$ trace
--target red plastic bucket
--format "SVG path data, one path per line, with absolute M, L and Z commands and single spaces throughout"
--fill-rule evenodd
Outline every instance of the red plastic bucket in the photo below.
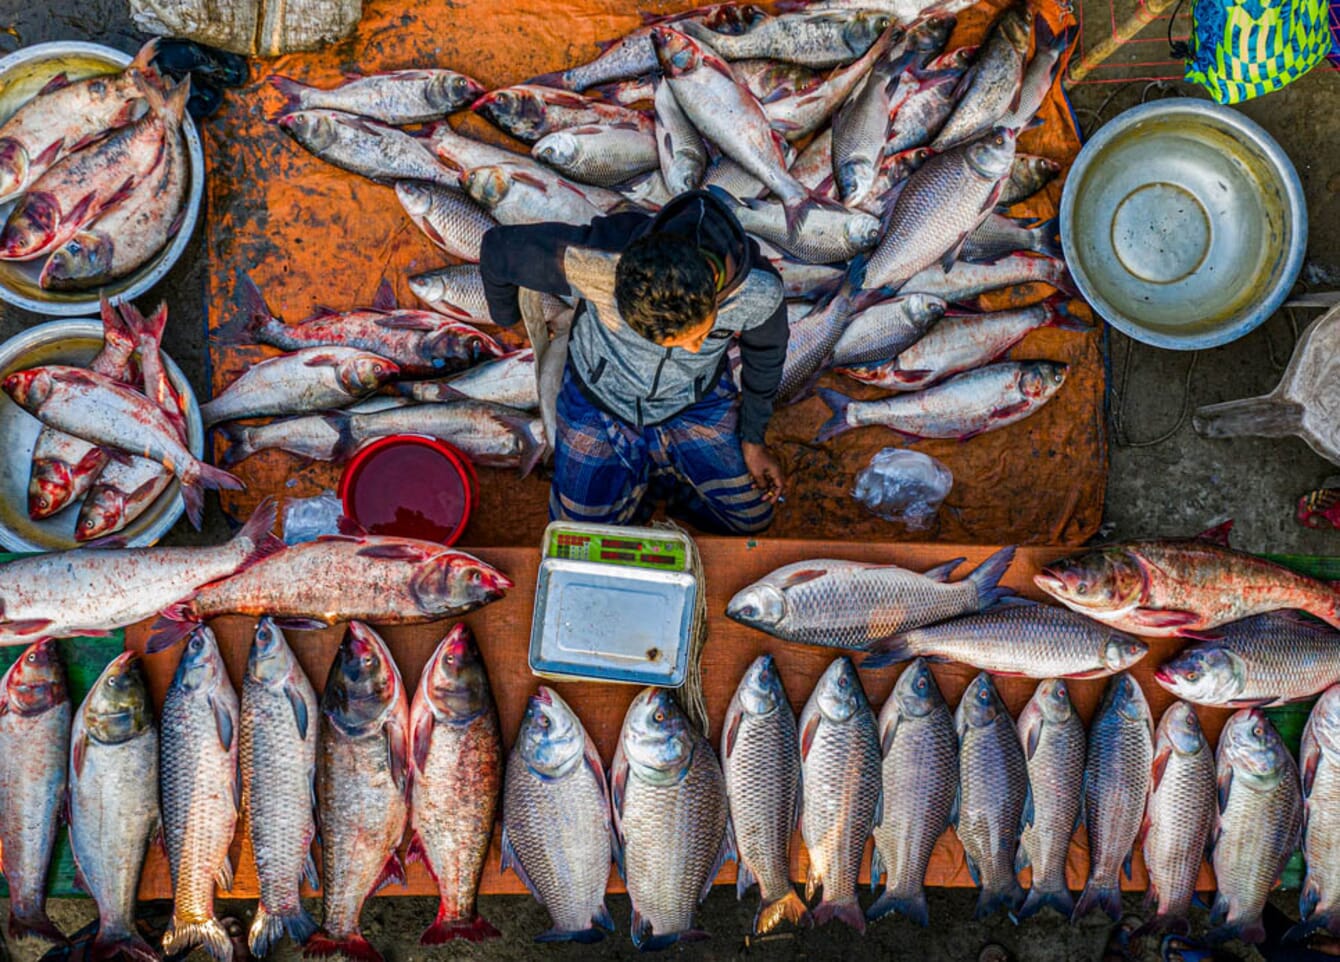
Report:
M 467 526 L 478 495 L 477 478 L 469 459 L 452 445 L 440 439 L 418 435 L 394 435 L 374 440 L 357 450 L 342 474 L 338 492 L 346 515 L 372 533 L 421 539 L 450 545 L 456 543 Z

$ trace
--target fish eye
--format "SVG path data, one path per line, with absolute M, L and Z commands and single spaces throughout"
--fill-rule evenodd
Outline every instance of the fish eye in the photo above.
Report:
M 925 691 L 927 687 L 927 683 L 926 678 L 922 677 L 918 678 L 915 684 L 915 688 L 919 691 Z
M 541 728 L 546 729 L 550 727 L 550 720 L 548 716 L 542 713 L 540 713 L 537 718 L 537 723 Z
M 373 662 L 372 656 L 365 655 L 360 658 L 360 662 L 362 666 L 366 667 L 370 667 Z
M 85 529 L 92 530 L 95 526 L 94 521 L 90 518 L 91 519 L 87 519 L 83 522 L 83 526 Z
M 456 656 L 453 654 L 447 654 L 444 659 L 447 664 L 455 664 L 456 660 Z
M 35 652 L 30 652 L 27 656 L 27 661 L 30 663 L 36 663 L 37 659 Z
M 663 723 L 666 719 L 666 713 L 662 710 L 657 710 L 653 716 L 654 720 L 658 723 Z
M 1261 738 L 1264 736 L 1264 728 L 1259 724 L 1253 726 L 1252 733 L 1254 737 Z
M 1190 670 L 1185 673 L 1185 677 L 1187 681 L 1193 682 L 1197 680 L 1199 676 L 1199 672 L 1195 670 Z
M 1088 586 L 1086 582 L 1079 582 L 1076 587 L 1076 594 L 1082 595 L 1087 594 L 1088 590 Z

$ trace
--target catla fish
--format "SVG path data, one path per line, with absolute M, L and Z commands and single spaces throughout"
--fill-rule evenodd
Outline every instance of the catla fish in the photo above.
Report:
M 803 214 L 795 231 L 789 231 L 785 213 L 781 205 L 775 201 L 752 199 L 746 203 L 730 205 L 737 219 L 747 232 L 776 246 L 793 257 L 812 263 L 831 263 L 843 261 L 874 246 L 880 238 L 880 221 L 867 213 L 839 207 L 822 207 L 810 209 Z
M 472 78 L 448 69 L 411 69 L 385 72 L 352 79 L 332 89 L 320 89 L 282 76 L 272 75 L 268 80 L 285 98 L 284 112 L 325 108 L 373 118 L 387 124 L 400 125 L 429 122 L 466 107 L 485 92 L 485 88 Z
M 900 289 L 901 293 L 921 292 L 935 295 L 950 303 L 963 303 L 983 293 L 1018 284 L 1040 282 L 1070 294 L 1077 294 L 1077 289 L 1063 260 L 1051 257 L 1016 254 L 989 264 L 974 264 L 958 261 L 948 271 L 938 264 L 933 265 L 910 279 Z
M 266 616 L 257 624 L 242 685 L 239 757 L 245 820 L 255 855 L 261 894 L 247 943 L 254 957 L 265 957 L 286 932 L 299 947 L 314 934 L 318 927 L 301 903 L 300 886 L 304 879 L 313 889 L 320 886 L 311 848 L 316 832 L 316 752 L 319 717 L 315 692 L 278 626 Z
M 493 323 L 489 310 L 481 270 L 475 264 L 459 264 L 411 276 L 408 283 L 413 294 L 430 307 L 445 314 L 473 322 Z
M 1086 750 L 1084 726 L 1073 708 L 1065 682 L 1059 678 L 1042 680 L 1018 720 L 1019 739 L 1024 748 L 1029 784 L 1029 801 L 1025 806 L 1025 821 L 1020 839 L 1018 865 L 1032 865 L 1032 885 L 1017 917 L 1026 918 L 1049 906 L 1068 919 L 1075 906 L 1066 881 L 1066 862 L 1080 809 Z
M 217 962 L 232 962 L 233 942 L 214 911 L 215 884 L 226 890 L 232 889 L 233 875 L 228 850 L 234 834 L 241 799 L 238 760 L 239 705 L 214 636 L 207 626 L 196 626 L 182 654 L 163 705 L 160 747 L 160 806 L 174 893 L 173 916 L 163 937 L 163 952 L 170 956 L 202 945 Z
M 959 744 L 959 789 L 955 807 L 954 827 L 965 852 L 970 875 L 981 887 L 974 919 L 983 919 L 1002 908 L 1018 912 L 1025 898 L 1017 879 L 1015 865 L 1019 831 L 1029 791 L 1027 764 L 1014 722 L 987 673 L 979 674 L 964 692 L 954 717 Z
M 1034 19 L 1034 53 L 1023 73 L 1017 106 L 999 120 L 1002 125 L 1021 130 L 1030 123 L 1042 105 L 1055 82 L 1059 72 L 1061 59 L 1074 40 L 1077 32 L 1077 25 L 1072 24 L 1057 34 L 1045 17 L 1039 16 Z
M 700 135 L 679 106 L 668 83 L 661 81 L 656 84 L 654 96 L 655 120 L 655 143 L 658 150 L 658 163 L 667 188 L 676 194 L 696 188 L 702 180 L 708 163 L 708 153 Z
M 462 938 L 471 942 L 500 937 L 500 933 L 476 911 L 475 898 L 488 851 L 502 783 L 502 746 L 496 711 L 484 662 L 467 625 L 457 624 L 448 632 L 426 664 L 410 709 L 412 765 L 410 823 L 412 834 L 410 856 L 422 858 L 439 886 L 439 906 L 435 922 L 421 935 L 420 944 L 435 945 Z
M 644 126 L 628 123 L 573 127 L 547 134 L 532 146 L 532 155 L 566 176 L 582 183 L 600 186 L 613 186 L 639 174 L 658 168 L 659 160 L 655 133 Z
M 1115 921 L 1121 917 L 1119 873 L 1124 869 L 1129 879 L 1132 852 L 1142 824 L 1150 784 L 1154 752 L 1152 723 L 1149 708 L 1139 684 L 1124 672 L 1109 678 L 1099 707 L 1090 724 L 1084 782 L 1084 808 L 1090 855 L 1089 877 L 1071 918 L 1078 919 L 1098 907 Z
M 848 14 L 816 13 L 783 13 L 765 20 L 753 29 L 741 34 L 721 34 L 691 20 L 680 25 L 682 30 L 726 60 L 763 59 L 795 63 L 813 68 L 831 68 L 856 60 L 872 46 L 892 20 L 884 13 L 855 12 Z
M 710 744 L 692 725 L 665 688 L 647 687 L 634 698 L 626 714 L 609 774 L 616 858 L 627 885 L 632 908 L 631 936 L 635 946 L 646 951 L 669 947 L 681 940 L 700 940 L 707 936 L 692 927 L 696 906 L 706 895 L 722 864 L 735 856 L 727 830 L 728 804 L 723 773 Z
M 308 942 L 304 954 L 315 957 L 332 956 L 381 962 L 382 957 L 360 932 L 360 915 L 365 900 L 390 881 L 404 882 L 404 871 L 397 853 L 406 823 L 409 769 L 408 706 L 400 672 L 380 635 L 360 621 L 351 621 L 335 658 L 321 698 L 322 719 L 318 747 L 318 797 L 323 859 L 323 926 Z
M 551 171 L 537 171 L 514 164 L 499 164 L 472 168 L 462 176 L 463 190 L 476 202 L 491 212 L 501 225 L 521 225 L 554 221 L 580 226 L 588 224 L 605 212 L 596 202 L 600 197 L 592 194 L 601 188 L 580 186 Z
M 79 875 L 98 908 L 98 928 L 90 954 L 92 958 L 110 958 L 118 955 L 136 962 L 157 962 L 159 956 L 136 931 L 135 914 L 141 869 L 152 838 L 159 831 L 159 737 L 142 662 L 136 652 L 122 652 L 106 666 L 83 701 L 74 719 L 69 764 L 70 842 Z
M 575 713 L 553 690 L 541 685 L 529 699 L 505 772 L 502 817 L 501 870 L 513 869 L 532 894 L 549 911 L 553 927 L 537 937 L 537 941 L 597 942 L 615 927 L 604 901 L 611 857 L 610 809 L 604 768 L 596 748 Z
M 1340 686 L 1333 686 L 1324 693 L 1313 708 L 1303 732 L 1299 754 L 1304 802 L 1302 836 L 1307 872 L 1300 895 L 1300 923 L 1285 936 L 1289 941 L 1300 940 L 1312 933 L 1323 929 L 1333 935 L 1340 933 L 1340 881 L 1336 875 L 1340 862 L 1340 755 Z
M 548 134 L 576 127 L 627 123 L 651 133 L 652 121 L 642 112 L 563 90 L 531 84 L 521 84 L 489 92 L 474 102 L 469 109 L 481 114 L 507 133 L 527 143 L 535 143 Z
M 882 755 L 883 818 L 873 831 L 875 847 L 871 870 L 872 883 L 884 875 L 884 890 L 865 914 L 872 921 L 896 912 L 925 927 L 929 921 L 924 881 L 935 843 L 948 828 L 959 781 L 958 747 L 953 718 L 925 661 L 918 658 L 900 676 L 881 711 L 878 724 Z
M 1029 154 L 1017 154 L 1008 179 L 1003 183 L 1001 193 L 997 200 L 997 209 L 1003 209 L 1030 198 L 1050 182 L 1060 173 L 1061 165 L 1051 159 Z
M 1010 591 L 997 586 L 1015 554 L 1009 546 L 994 554 L 960 582 L 947 581 L 964 559 L 958 558 L 920 574 L 898 566 L 817 558 L 781 567 L 736 594 L 726 608 L 728 617 L 788 641 L 861 650 L 880 639 L 909 629 L 987 608 Z
M 498 223 L 492 216 L 456 191 L 419 181 L 405 180 L 396 182 L 395 189 L 402 206 L 422 232 L 436 245 L 450 255 L 470 263 L 478 263 L 483 235 Z
M 789 847 L 800 809 L 801 766 L 795 717 L 773 658 L 765 653 L 754 660 L 739 683 L 727 711 L 722 738 L 721 756 L 738 859 L 737 898 L 757 881 L 761 900 L 753 925 L 754 934 L 766 934 L 785 921 L 798 925 L 810 924 L 810 914 L 794 890 L 789 875 Z
M 932 330 L 944 315 L 947 305 L 939 299 L 926 294 L 911 294 L 878 302 L 855 314 L 834 346 L 830 364 L 838 366 L 887 357 L 915 344 Z
M 11 939 L 32 938 L 55 943 L 66 942 L 46 912 L 46 878 L 55 843 L 66 787 L 72 711 L 61 657 L 53 641 L 41 640 L 26 648 L 0 679 L 0 843 L 10 898 L 8 932 Z
M 457 376 L 439 381 L 419 381 L 402 385 L 401 389 L 416 401 L 435 402 L 468 399 L 496 404 L 524 411 L 531 411 L 539 408 L 539 401 L 534 349 L 525 348 L 491 361 L 485 362 Z
M 1026 56 L 1032 40 L 1033 18 L 1024 4 L 1008 7 L 996 20 L 973 65 L 964 76 L 956 93 L 958 105 L 930 146 L 935 150 L 943 151 L 978 137 L 995 125 L 1017 130 L 1032 117 L 1020 121 L 1012 113 L 1019 108 Z
M 813 913 L 816 926 L 837 918 L 863 933 L 867 924 L 855 893 L 866 842 L 875 827 L 883 823 L 880 748 L 875 717 L 851 661 L 841 656 L 829 666 L 811 694 L 800 717 L 800 748 L 803 792 L 801 830 L 810 858 L 806 887 L 807 900 L 822 888 L 822 898 Z
M 201 415 L 206 427 L 223 420 L 298 413 L 346 406 L 398 377 L 399 369 L 392 361 L 356 348 L 330 346 L 303 349 L 248 366 L 239 377 L 210 401 L 201 406 Z
M 1188 915 L 1215 816 L 1215 759 L 1193 708 L 1180 700 L 1166 709 L 1157 728 L 1150 792 L 1142 831 L 1143 839 L 1142 852 L 1150 880 L 1147 900 L 1157 911 L 1146 927 L 1146 931 L 1160 931 L 1170 928 L 1189 933 Z
M 460 182 L 459 173 L 440 163 L 424 141 L 395 127 L 364 117 L 338 110 L 322 108 L 287 112 L 275 122 L 307 150 L 327 163 L 375 181 L 389 183 L 404 180 L 419 180 L 447 188 L 457 188 Z

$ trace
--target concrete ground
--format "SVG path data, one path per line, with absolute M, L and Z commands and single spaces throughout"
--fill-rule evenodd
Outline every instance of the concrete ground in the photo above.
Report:
M 1294 319 L 1283 312 L 1239 342 L 1192 357 L 1135 345 L 1114 332 L 1111 337 L 1112 407 L 1122 420 L 1113 434 L 1107 514 L 1109 534 L 1120 538 L 1193 533 L 1229 516 L 1236 520 L 1235 543 L 1248 550 L 1340 554 L 1340 533 L 1306 531 L 1292 520 L 1297 497 L 1339 472 L 1295 439 L 1210 441 L 1196 437 L 1182 409 L 1267 392 L 1277 381 L 1298 329 L 1316 314 L 1300 311 Z M 751 945 L 740 942 L 756 910 L 753 893 L 737 903 L 733 892 L 720 887 L 707 898 L 699 923 L 716 937 L 682 951 L 698 959 L 757 957 L 771 959 L 913 958 L 973 962 L 986 941 L 1000 941 L 1022 962 L 1100 959 L 1108 925 L 1097 917 L 1073 927 L 1055 918 L 1033 920 L 1018 928 L 1002 917 L 983 923 L 970 922 L 975 892 L 931 892 L 932 927 L 923 931 L 901 920 L 873 924 L 864 939 L 840 925 Z M 1340 74 L 1320 69 L 1285 90 L 1242 107 L 1289 151 L 1303 180 L 1310 212 L 1309 252 L 1304 279 L 1313 289 L 1340 289 L 1340 166 L 1334 147 L 1340 140 Z M 545 911 L 527 897 L 481 898 L 480 910 L 504 932 L 504 939 L 484 946 L 457 945 L 429 951 L 417 946 L 417 935 L 432 919 L 435 906 L 428 899 L 378 898 L 364 912 L 364 930 L 391 962 L 441 958 L 594 960 L 632 957 L 635 953 L 626 937 L 627 897 L 614 895 L 608 902 L 622 932 L 597 946 L 535 946 L 530 937 L 548 926 Z M 134 51 L 139 41 L 127 20 L 124 0 L 0 0 L 0 54 L 24 45 L 59 39 L 87 39 Z M 191 248 L 162 284 L 144 300 L 166 298 L 174 315 L 165 346 L 202 392 L 205 387 L 201 310 L 204 287 L 201 222 Z M 1197 89 L 1177 82 L 1166 87 L 1110 82 L 1077 87 L 1071 96 L 1085 133 L 1143 98 L 1171 94 L 1199 96 Z M 69 933 L 93 916 L 88 900 L 60 900 L 51 909 L 58 926 Z M 8 337 L 41 319 L 0 305 L 0 338 Z M 183 523 L 171 536 L 177 543 L 218 540 L 222 527 L 216 511 L 204 534 L 196 535 Z M 1089 0 L 1090 32 L 1098 38 L 1107 10 Z M 250 905 L 227 903 L 223 910 L 249 918 Z M 1105 80 L 1136 74 L 1119 63 Z M 1280 895 L 1281 906 L 1291 912 L 1292 895 Z M 1137 910 L 1139 898 L 1129 896 L 1127 910 Z M 286 945 L 279 958 L 292 958 Z

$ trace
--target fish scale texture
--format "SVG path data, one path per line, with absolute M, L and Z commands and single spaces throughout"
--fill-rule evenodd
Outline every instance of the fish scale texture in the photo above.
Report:
M 809 750 L 803 760 L 803 788 L 802 833 L 810 858 L 810 887 L 821 885 L 825 904 L 853 900 L 866 841 L 872 829 L 881 790 L 880 754 L 875 718 L 867 704 L 847 721 L 840 724 L 825 718 L 820 721 Z
M 780 898 L 792 890 L 789 874 L 789 847 L 795 824 L 796 805 L 800 788 L 800 765 L 795 718 L 788 705 L 782 705 L 764 717 L 743 713 L 730 755 L 722 759 L 737 850 L 740 861 L 748 867 L 758 881 L 761 897 L 766 903 Z
M 1225 806 L 1218 817 L 1213 858 L 1213 865 L 1220 899 L 1226 899 L 1228 904 L 1227 924 L 1248 923 L 1260 916 L 1268 896 L 1293 849 L 1302 820 L 1301 803 L 1297 770 L 1289 757 L 1277 782 L 1260 791 L 1246 786 L 1242 776 L 1236 774 Z
M 956 832 L 968 856 L 977 866 L 984 895 L 989 892 L 1003 892 L 1016 884 L 1014 867 L 1018 829 L 1028 785 L 1026 764 L 1016 731 L 1007 713 L 1002 711 L 991 724 L 980 728 L 967 728 L 960 742 L 960 802 Z
M 1078 717 L 1072 714 L 1063 725 L 1044 721 L 1037 749 L 1026 763 L 1034 811 L 1033 821 L 1021 834 L 1020 843 L 1032 866 L 1032 889 L 1045 892 L 1058 892 L 1066 889 L 1066 860 L 1080 807 L 1085 761 L 1085 731 Z
M 1143 853 L 1152 888 L 1158 895 L 1157 914 L 1184 918 L 1190 908 L 1215 813 L 1216 774 L 1212 750 L 1203 743 L 1198 752 L 1188 756 L 1172 750 L 1157 788 L 1152 789 L 1148 806 L 1149 825 L 1143 847 Z
M 1312 917 L 1321 920 L 1340 920 L 1340 760 L 1332 748 L 1320 747 L 1305 810 L 1304 852 L 1308 873 L 1304 888 L 1304 901 L 1316 897 Z M 1309 728 L 1316 728 L 1316 721 L 1309 721 Z M 1305 738 L 1304 758 L 1308 751 Z M 1321 702 L 1315 712 L 1321 710 Z
M 1114 711 L 1096 716 L 1091 726 L 1086 767 L 1085 807 L 1090 856 L 1089 887 L 1117 888 L 1123 864 L 1131 852 L 1142 822 L 1148 793 L 1153 755 L 1152 737 L 1146 722 L 1130 722 Z
M 66 770 L 72 711 L 68 698 L 32 716 L 12 709 L 0 714 L 0 842 L 3 846 L 4 872 L 11 894 L 11 911 L 17 920 L 44 918 L 45 881 L 61 818 L 60 801 L 66 787 Z

